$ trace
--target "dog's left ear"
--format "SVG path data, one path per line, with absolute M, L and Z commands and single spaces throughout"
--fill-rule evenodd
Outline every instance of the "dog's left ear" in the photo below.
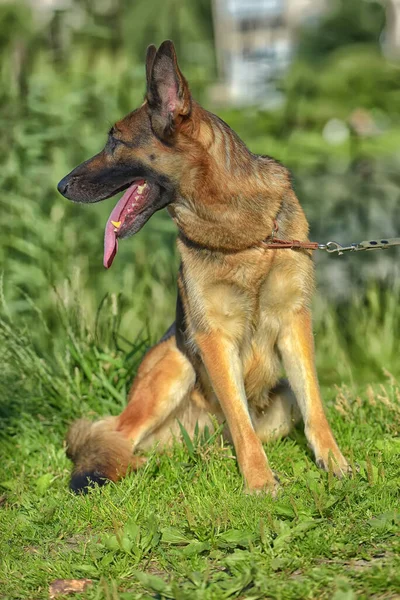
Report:
M 154 50 L 149 48 L 146 61 L 147 81 L 147 100 L 150 111 L 152 125 L 156 135 L 163 139 L 168 139 L 173 135 L 182 119 L 188 116 L 191 110 L 191 96 L 187 82 L 179 68 L 173 43 L 168 40 L 163 42 L 154 56 Z
M 146 78 L 147 90 L 149 89 L 152 72 L 153 65 L 157 50 L 156 45 L 152 44 L 148 46 L 146 53 L 146 61 L 145 65 L 146 69 Z

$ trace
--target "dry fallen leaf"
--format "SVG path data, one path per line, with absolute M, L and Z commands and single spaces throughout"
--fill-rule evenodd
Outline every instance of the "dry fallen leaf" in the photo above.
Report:
M 89 579 L 82 579 L 78 580 L 74 579 L 66 580 L 68 579 L 57 579 L 50 584 L 49 591 L 49 596 L 51 600 L 55 598 L 60 595 L 64 595 L 81 592 L 85 590 L 93 581 Z

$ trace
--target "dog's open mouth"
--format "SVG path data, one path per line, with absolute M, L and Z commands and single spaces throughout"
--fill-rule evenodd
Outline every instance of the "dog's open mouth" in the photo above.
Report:
M 116 205 L 110 215 L 105 228 L 104 245 L 104 256 L 103 263 L 106 268 L 110 268 L 118 249 L 118 239 L 129 236 L 131 234 L 135 233 L 135 224 L 136 218 L 147 206 L 152 185 L 144 179 L 137 179 L 130 185 Z

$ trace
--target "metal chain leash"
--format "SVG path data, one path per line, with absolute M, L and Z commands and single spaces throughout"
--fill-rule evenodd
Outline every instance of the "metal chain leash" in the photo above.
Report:
M 357 243 L 353 243 L 348 246 L 343 246 L 337 242 L 331 241 L 325 244 L 319 244 L 317 249 L 326 251 L 329 253 L 336 253 L 340 256 L 346 252 L 355 252 L 360 251 L 381 249 L 382 250 L 395 246 L 400 246 L 400 238 L 377 239 L 379 240 L 364 241 Z
M 277 221 L 275 218 L 273 230 L 271 236 L 258 245 L 268 249 L 296 249 L 323 250 L 332 254 L 342 255 L 346 252 L 353 252 L 379 249 L 383 250 L 395 246 L 400 246 L 400 238 L 392 238 L 372 240 L 353 243 L 348 246 L 343 246 L 335 241 L 330 241 L 325 244 L 321 244 L 317 242 L 304 242 L 297 240 L 284 240 L 276 238 L 276 234 L 279 230 Z

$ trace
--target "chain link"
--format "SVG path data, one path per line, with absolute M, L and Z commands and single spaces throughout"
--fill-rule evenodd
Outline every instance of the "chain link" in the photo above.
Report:
M 329 253 L 337 253 L 339 256 L 346 252 L 353 252 L 357 251 L 381 249 L 382 250 L 395 246 L 400 246 L 400 238 L 388 238 L 386 239 L 380 239 L 376 240 L 364 241 L 357 243 L 353 243 L 348 246 L 343 246 L 337 242 L 331 241 L 325 244 L 319 244 L 317 249 L 326 251 Z

